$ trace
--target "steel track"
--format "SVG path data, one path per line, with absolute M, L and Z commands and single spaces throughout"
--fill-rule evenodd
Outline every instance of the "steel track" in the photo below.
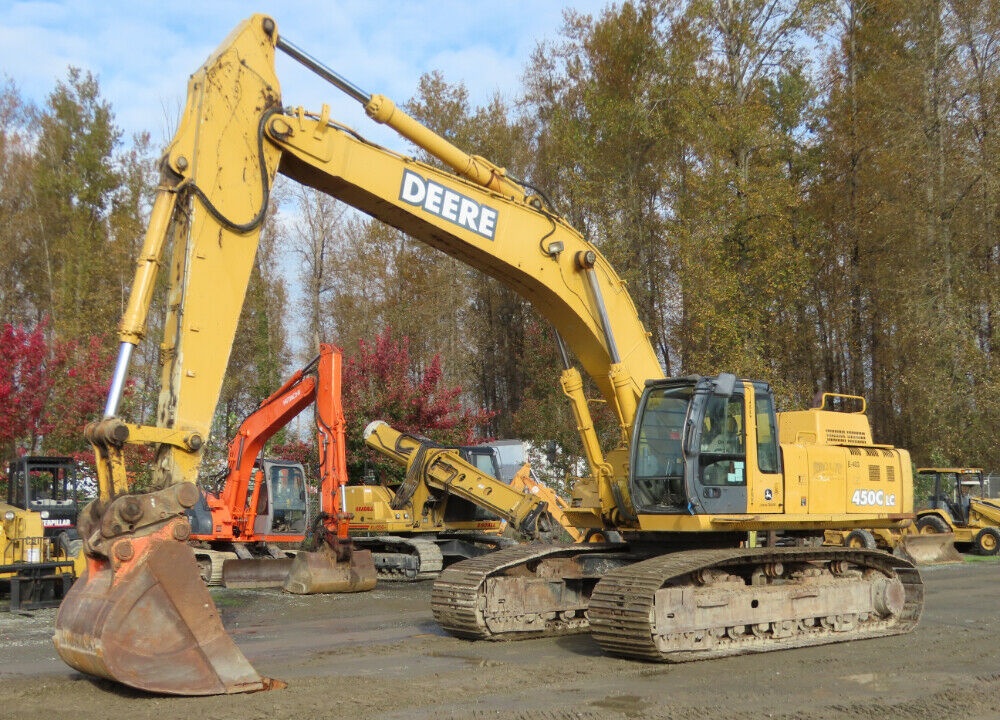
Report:
M 530 631 L 499 633 L 492 631 L 485 611 L 488 580 L 508 574 L 526 576 L 543 560 L 593 553 L 608 553 L 608 546 L 558 546 L 535 544 L 506 549 L 451 566 L 442 573 L 432 591 L 432 608 L 436 619 L 449 634 L 468 639 L 507 639 L 551 636 L 589 630 L 608 653 L 634 659 L 677 662 L 907 633 L 916 625 L 923 608 L 923 586 L 918 572 L 908 562 L 877 551 L 824 548 L 723 549 L 683 551 L 655 557 L 607 572 L 593 590 L 585 617 L 550 617 Z M 903 589 L 902 610 L 888 617 L 864 614 L 854 619 L 849 608 L 844 608 L 843 617 L 853 619 L 834 628 L 832 619 L 805 617 L 784 626 L 784 633 L 761 631 L 738 633 L 735 628 L 711 627 L 677 637 L 658 635 L 653 625 L 655 593 L 666 585 L 686 585 L 697 572 L 723 567 L 732 572 L 751 573 L 773 563 L 809 568 L 814 578 L 802 587 L 793 580 L 785 581 L 789 596 L 834 586 L 839 579 L 830 567 L 848 568 L 848 573 L 862 590 L 875 578 L 897 578 Z M 750 602 L 755 586 L 748 586 L 737 591 Z

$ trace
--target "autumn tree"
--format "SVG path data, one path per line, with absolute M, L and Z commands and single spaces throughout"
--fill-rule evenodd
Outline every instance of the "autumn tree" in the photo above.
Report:
M 653 344 L 667 369 L 676 364 L 668 334 L 676 309 L 674 250 L 667 233 L 670 216 L 670 178 L 679 171 L 678 160 L 683 161 L 683 137 L 676 127 L 693 70 L 690 63 L 677 62 L 665 51 L 671 19 L 668 4 L 660 2 L 627 3 L 605 9 L 598 18 L 568 12 L 561 43 L 539 45 L 527 74 L 525 104 L 535 124 L 536 162 L 532 168 L 532 182 L 544 189 L 577 228 L 605 253 L 628 284 Z M 689 53 L 689 44 L 676 44 L 676 48 Z
M 320 343 L 332 341 L 340 313 L 330 313 L 331 292 L 344 285 L 345 264 L 351 260 L 345 256 L 345 237 L 347 207 L 328 195 L 304 186 L 299 186 L 289 192 L 296 215 L 291 227 L 289 243 L 293 253 L 301 262 L 299 276 L 304 296 L 303 301 L 307 354 L 318 351 Z
M 89 450 L 83 432 L 84 425 L 100 416 L 110 379 L 113 349 L 105 344 L 99 336 L 68 340 L 51 339 L 45 321 L 31 328 L 5 323 L 0 334 L 0 458 L 11 458 L 16 452 L 71 455 L 86 454 Z
M 121 132 L 114 124 L 111 108 L 101 97 L 98 82 L 93 75 L 71 67 L 67 81 L 59 82 L 48 98 L 44 112 L 40 116 L 37 158 L 33 180 L 35 221 L 31 241 L 35 259 L 33 304 L 52 318 L 54 333 L 70 337 L 96 332 L 111 332 L 119 318 L 107 308 L 121 308 L 121 290 L 129 280 L 121 277 L 121 268 L 130 266 L 125 257 L 134 261 L 130 245 L 113 242 L 109 230 L 109 216 L 116 193 L 122 182 L 121 171 L 114 163 L 114 154 L 120 143 Z
M 48 431 L 51 425 L 50 418 L 45 417 L 45 408 L 56 379 L 56 374 L 52 369 L 53 357 L 46 339 L 45 326 L 41 323 L 33 328 L 5 323 L 0 332 L 0 458 L 12 458 L 18 445 L 23 451 L 34 452 L 40 440 Z
M 44 441 L 44 452 L 54 454 L 86 456 L 92 462 L 92 451 L 84 436 L 85 423 L 101 419 L 109 389 L 115 360 L 115 347 L 100 336 L 89 336 L 79 339 L 57 340 L 53 350 L 54 360 L 52 367 L 57 370 L 50 398 L 44 410 L 50 423 Z M 124 404 L 132 404 L 134 397 L 134 383 L 128 382 L 124 391 Z
M 38 111 L 33 105 L 24 99 L 13 80 L 6 78 L 0 89 L 0 270 L 5 280 L 0 286 L 0 322 L 33 325 L 41 320 L 43 310 L 32 303 L 32 293 L 37 284 L 38 266 L 32 262 L 37 257 L 32 251 L 33 228 L 38 227 L 32 202 L 32 182 L 35 161 L 33 129 Z
M 373 464 L 381 474 L 399 478 L 398 468 L 374 455 L 363 442 L 363 430 L 372 420 L 383 420 L 401 432 L 417 433 L 443 444 L 471 444 L 481 439 L 481 428 L 491 414 L 479 408 L 464 406 L 461 400 L 462 388 L 445 384 L 441 358 L 438 354 L 418 372 L 414 371 L 408 340 L 404 337 L 396 339 L 387 327 L 373 342 L 359 341 L 356 352 L 345 352 L 343 371 L 343 403 L 347 426 L 347 455 L 351 477 L 358 478 L 363 474 L 366 464 Z

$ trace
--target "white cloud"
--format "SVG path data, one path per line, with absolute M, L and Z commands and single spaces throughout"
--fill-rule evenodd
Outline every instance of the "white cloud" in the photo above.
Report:
M 382 93 L 401 103 L 413 96 L 421 74 L 439 69 L 448 83 L 465 83 L 474 106 L 486 103 L 496 92 L 509 99 L 517 92 L 526 62 L 538 41 L 556 39 L 562 24 L 562 8 L 567 5 L 582 12 L 598 13 L 607 0 L 512 0 L 492 4 L 461 0 L 392 0 L 306 0 L 294 3 L 265 0 L 253 6 L 274 15 L 281 34 L 369 93 Z M 111 103 L 118 123 L 128 134 L 149 130 L 155 145 L 165 143 L 184 100 L 187 78 L 248 13 L 247 4 L 236 0 L 175 0 L 169 3 L 114 0 L 31 2 L 15 0 L 5 12 L 0 32 L 0 73 L 12 77 L 25 95 L 41 105 L 71 64 L 98 75 L 104 97 Z M 317 110 L 324 101 L 332 106 L 334 117 L 383 143 L 386 137 L 365 118 L 358 105 L 286 58 L 278 57 L 277 67 L 285 102 Z

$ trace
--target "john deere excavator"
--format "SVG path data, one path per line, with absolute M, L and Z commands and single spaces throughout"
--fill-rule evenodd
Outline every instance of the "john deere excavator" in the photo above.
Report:
M 912 485 L 906 451 L 871 446 L 820 411 L 799 413 L 795 438 L 779 447 L 772 393 L 765 382 L 731 376 L 666 378 L 624 284 L 604 257 L 548 205 L 541 194 L 484 159 L 464 153 L 405 114 L 384 96 L 367 94 L 279 35 L 274 19 L 256 14 L 238 26 L 188 82 L 188 101 L 178 132 L 163 156 L 161 180 L 120 336 L 122 343 L 104 420 L 87 431 L 100 459 L 101 498 L 80 514 L 88 569 L 65 598 L 56 621 L 55 644 L 64 661 L 83 672 L 148 690 L 187 694 L 242 692 L 268 687 L 224 631 L 192 557 L 184 511 L 198 500 L 193 481 L 220 387 L 275 172 L 322 191 L 467 263 L 517 291 L 554 325 L 566 346 L 562 386 L 571 400 L 592 473 L 575 487 L 567 515 L 577 528 L 620 531 L 624 544 L 525 545 L 466 560 L 446 569 L 434 587 L 433 612 L 448 631 L 464 637 L 526 637 L 589 630 L 606 651 L 633 659 L 686 660 L 906 633 L 917 624 L 923 605 L 922 580 L 911 564 L 874 550 L 814 547 L 741 548 L 748 531 L 789 530 L 818 533 L 830 527 L 893 526 L 911 517 Z M 361 103 L 372 120 L 386 124 L 455 172 L 449 172 L 369 143 L 329 117 L 328 108 L 313 113 L 283 104 L 274 67 L 275 48 L 291 56 Z M 142 339 L 153 279 L 169 236 L 173 239 L 161 399 L 156 427 L 129 426 L 115 417 L 132 347 Z M 604 454 L 592 426 L 580 373 L 570 364 L 570 350 L 598 387 L 620 422 L 620 443 Z M 157 444 L 156 470 L 162 489 L 148 495 L 129 494 L 120 450 L 125 442 Z M 336 559 L 350 562 L 351 546 L 340 544 Z

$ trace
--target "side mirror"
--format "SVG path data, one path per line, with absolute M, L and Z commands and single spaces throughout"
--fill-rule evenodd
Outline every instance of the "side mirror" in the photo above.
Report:
M 729 373 L 723 373 L 718 375 L 713 384 L 713 395 L 718 397 L 727 398 L 731 397 L 734 393 L 737 380 L 736 375 Z

